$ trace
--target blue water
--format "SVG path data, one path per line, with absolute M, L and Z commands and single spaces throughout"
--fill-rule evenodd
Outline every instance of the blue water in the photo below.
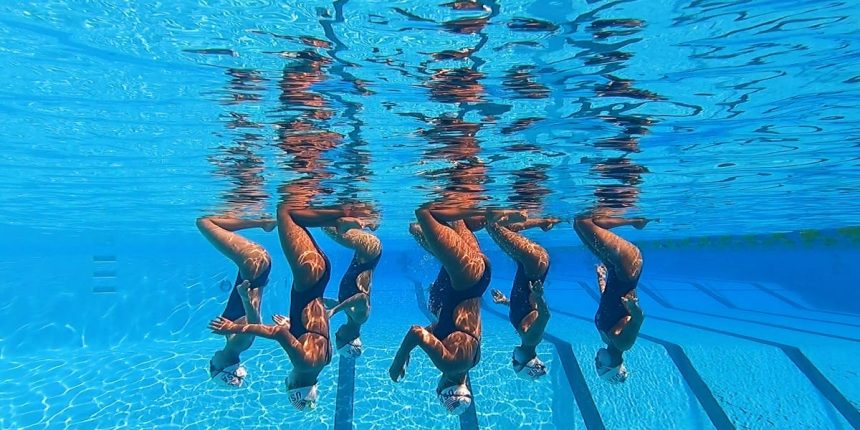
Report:
M 0 6 L 0 180 L 0 316 L 0 429 L 82 428 L 532 429 L 860 428 L 860 378 L 854 366 L 860 349 L 860 296 L 855 266 L 860 254 L 860 176 L 859 9 L 849 1 L 529 1 L 431 2 L 381 1 L 183 2 L 3 2 Z M 601 341 L 594 328 L 596 260 L 582 248 L 569 224 L 527 235 L 547 248 L 553 261 L 546 288 L 552 316 L 540 353 L 550 373 L 537 384 L 521 380 L 510 371 L 510 348 L 518 341 L 503 310 L 486 303 L 481 364 L 470 373 L 476 407 L 461 418 L 445 416 L 434 396 L 437 372 L 423 353 L 414 352 L 404 383 L 391 383 L 386 371 L 407 327 L 426 323 L 423 293 L 439 266 L 409 239 L 406 228 L 415 208 L 429 201 L 526 209 L 534 216 L 569 218 L 588 209 L 660 219 L 643 230 L 619 231 L 642 248 L 645 267 L 639 289 L 646 321 L 635 347 L 625 356 L 632 378 L 620 387 L 600 382 L 591 363 Z M 242 356 L 251 375 L 241 391 L 213 387 L 207 379 L 208 358 L 224 341 L 206 331 L 206 323 L 223 309 L 236 268 L 198 234 L 194 219 L 214 213 L 253 218 L 271 216 L 278 202 L 318 206 L 350 201 L 369 202 L 381 212 L 384 257 L 374 277 L 373 314 L 362 332 L 367 352 L 354 363 L 336 357 L 320 376 L 320 406 L 308 415 L 291 409 L 283 382 L 290 365 L 279 347 L 260 339 Z M 263 300 L 263 319 L 288 310 L 290 275 L 275 235 L 248 232 L 273 255 L 272 277 Z M 484 233 L 480 244 L 493 263 L 492 287 L 508 292 L 516 267 Z M 319 233 L 338 281 L 352 256 Z

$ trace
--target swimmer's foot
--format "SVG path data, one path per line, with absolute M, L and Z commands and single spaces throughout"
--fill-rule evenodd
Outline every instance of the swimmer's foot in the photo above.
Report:
M 237 291 L 241 299 L 246 302 L 249 301 L 250 281 L 246 280 L 245 279 L 242 283 L 237 286 Z
M 544 218 L 542 225 L 540 226 L 541 230 L 546 232 L 547 231 L 551 230 L 554 226 L 560 222 L 560 219 L 556 218 L 546 218 L 545 220 Z
M 631 225 L 635 228 L 640 230 L 644 229 L 647 224 L 653 221 L 659 222 L 661 220 L 657 219 L 638 218 L 634 219 L 633 218 Z
M 342 217 L 336 220 L 336 227 L 339 234 L 344 234 L 352 229 L 362 229 L 365 225 L 358 218 L 348 217 Z
M 494 303 L 499 304 L 505 304 L 510 303 L 508 299 L 500 290 L 496 289 L 492 289 L 491 291 L 491 295 Z
M 261 226 L 264 231 L 269 232 L 273 231 L 274 229 L 277 225 L 277 221 L 275 220 L 263 220 L 264 224 Z
M 322 298 L 324 306 L 328 309 L 330 309 L 338 305 L 339 301 L 335 299 L 327 298 Z

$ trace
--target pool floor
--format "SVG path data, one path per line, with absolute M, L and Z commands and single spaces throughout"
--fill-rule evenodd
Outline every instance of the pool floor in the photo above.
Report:
M 509 368 L 510 352 L 517 339 L 505 316 L 506 309 L 485 302 L 482 362 L 471 374 L 476 407 L 459 418 L 443 415 L 434 393 L 438 373 L 420 350 L 414 351 L 405 381 L 395 384 L 388 379 L 387 368 L 404 331 L 411 325 L 427 322 L 418 305 L 423 298 L 381 293 L 374 297 L 376 310 L 397 306 L 397 315 L 372 318 L 364 330 L 365 354 L 354 362 L 336 356 L 321 376 L 319 408 L 310 413 L 295 412 L 286 399 L 284 380 L 290 363 L 276 344 L 260 338 L 242 357 L 250 374 L 244 389 L 218 388 L 209 383 L 206 369 L 209 357 L 224 342 L 217 337 L 178 338 L 124 344 L 120 349 L 72 348 L 6 356 L 0 362 L 1 429 L 81 428 L 231 428 L 260 429 L 293 427 L 307 429 L 446 429 L 757 428 L 857 428 L 860 385 L 853 366 L 860 351 L 860 316 L 813 310 L 799 298 L 774 286 L 722 281 L 648 280 L 641 283 L 640 298 L 647 317 L 636 347 L 625 356 L 632 378 L 620 387 L 602 384 L 593 370 L 592 356 L 600 345 L 591 320 L 596 305 L 592 282 L 574 279 L 547 285 L 552 318 L 539 352 L 551 373 L 537 384 L 517 378 Z M 511 280 L 499 277 L 492 285 L 505 291 Z

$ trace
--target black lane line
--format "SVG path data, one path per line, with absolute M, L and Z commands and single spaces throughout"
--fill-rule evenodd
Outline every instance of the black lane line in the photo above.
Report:
M 335 415 L 334 420 L 334 430 L 353 430 L 354 403 L 355 377 L 355 360 L 342 355 L 339 356 L 338 380 Z
M 811 312 L 850 317 L 857 318 L 860 314 L 817 309 L 811 308 L 797 302 L 758 283 L 750 283 L 755 287 L 761 291 L 793 307 Z
M 860 429 L 860 412 L 817 368 L 799 348 L 789 345 L 713 328 L 668 318 L 649 315 L 648 318 L 668 322 L 702 330 L 717 333 L 779 348 L 792 362 L 798 369 L 816 388 L 822 396 L 826 398 L 854 428 Z
M 735 429 L 736 427 L 714 396 L 710 388 L 695 368 L 681 346 L 675 343 L 640 332 L 639 337 L 660 345 L 664 348 L 690 389 L 716 429 L 720 430 L 727 429 Z M 564 315 L 590 323 L 594 321 L 586 317 L 551 308 L 551 312 Z M 599 298 L 594 290 L 580 280 L 579 285 L 588 293 L 595 302 L 599 304 Z
M 473 395 L 473 401 L 467 410 L 459 416 L 461 430 L 478 430 L 478 424 L 476 408 L 476 402 Z M 421 283 L 417 280 L 413 278 L 410 278 L 413 283 L 418 306 L 429 322 L 432 322 L 434 319 L 428 308 Z M 471 384 L 470 378 L 467 374 L 466 384 L 470 392 L 474 393 Z
M 704 294 L 710 297 L 719 303 L 729 308 L 734 309 L 740 309 L 736 305 L 706 288 L 702 285 L 697 283 L 688 283 L 698 290 Z
M 571 344 L 545 331 L 544 338 L 553 344 L 557 352 L 566 376 L 569 385 L 574 395 L 574 399 L 581 412 L 585 425 L 588 430 L 605 430 L 605 426 L 603 422 L 587 384 L 580 366 L 572 350 Z M 508 322 L 508 316 L 490 307 L 490 305 L 485 303 L 482 307 L 490 313 Z
M 678 307 L 670 303 L 665 299 L 659 298 L 659 294 L 643 283 L 639 283 L 637 287 L 655 299 L 655 300 L 664 307 L 677 311 L 691 313 L 698 315 L 702 315 L 716 318 L 743 322 L 782 329 L 797 332 L 843 340 L 851 342 L 860 342 L 860 338 L 856 338 L 834 334 L 826 333 L 783 325 L 758 321 L 737 317 L 726 316 L 697 310 L 691 310 Z
M 792 315 L 747 308 L 733 305 L 731 307 L 739 310 L 767 315 L 782 317 L 782 318 L 795 319 L 818 322 L 822 323 L 846 326 L 860 328 L 860 324 L 855 324 L 844 322 L 806 317 Z M 718 292 L 700 284 L 696 284 L 690 283 L 699 289 L 715 298 L 715 300 L 721 301 L 728 301 Z

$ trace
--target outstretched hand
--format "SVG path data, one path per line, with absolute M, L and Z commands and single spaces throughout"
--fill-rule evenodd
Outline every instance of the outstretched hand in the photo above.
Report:
M 237 325 L 228 319 L 222 316 L 221 316 L 214 319 L 209 323 L 208 327 L 213 333 L 225 335 L 234 332 Z
M 505 304 L 509 302 L 509 300 L 500 290 L 496 289 L 491 289 L 491 295 L 494 303 L 499 304 Z
M 277 325 L 282 326 L 289 326 L 290 324 L 290 320 L 289 318 L 279 314 L 275 314 L 272 318 L 273 322 Z
M 607 269 L 605 265 L 601 263 L 596 266 L 595 269 L 597 277 L 597 281 L 600 292 L 602 294 L 604 293 L 606 285 Z

